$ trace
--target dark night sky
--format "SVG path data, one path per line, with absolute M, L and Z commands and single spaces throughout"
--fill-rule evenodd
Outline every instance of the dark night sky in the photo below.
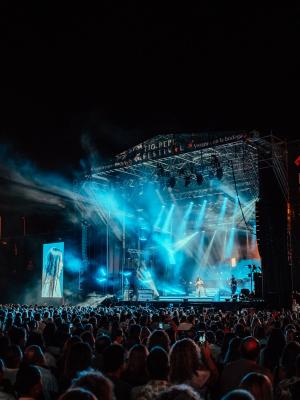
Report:
M 1 58 L 0 97 L 1 101 L 0 130 L 2 143 L 10 143 L 17 152 L 45 169 L 65 170 L 78 169 L 80 159 L 84 156 L 80 138 L 84 132 L 89 134 L 102 155 L 110 156 L 158 133 L 170 133 L 235 128 L 273 128 L 276 133 L 298 136 L 299 82 L 299 50 L 300 8 L 288 7 L 254 7 L 229 9 L 227 4 L 216 6 L 174 6 L 165 10 L 152 4 L 135 6 L 126 4 L 115 6 L 104 0 L 98 8 L 82 3 L 78 7 L 72 3 L 55 6 L 51 1 L 33 5 L 27 2 L 17 6 L 11 2 L 2 2 L 0 13 L 1 29 L 0 42 Z

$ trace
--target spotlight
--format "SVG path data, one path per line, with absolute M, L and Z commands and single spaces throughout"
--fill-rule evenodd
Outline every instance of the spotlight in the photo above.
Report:
M 201 173 L 197 173 L 196 176 L 196 180 L 198 185 L 201 185 L 202 184 L 204 179 Z
M 168 181 L 167 186 L 167 187 L 174 188 L 176 184 L 176 178 L 173 176 L 172 175 Z
M 223 176 L 223 171 L 222 167 L 218 167 L 216 171 L 216 175 L 219 180 L 221 180 Z
M 184 180 L 185 179 L 184 187 L 185 185 L 185 187 L 189 186 L 190 182 L 191 184 L 191 176 L 185 176 Z

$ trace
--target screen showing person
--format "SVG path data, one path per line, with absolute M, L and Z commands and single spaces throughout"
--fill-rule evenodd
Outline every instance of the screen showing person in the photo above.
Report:
M 42 297 L 49 298 L 59 298 L 63 297 L 63 264 L 64 246 L 64 242 L 57 243 L 49 243 L 43 245 L 43 259 L 42 282 Z

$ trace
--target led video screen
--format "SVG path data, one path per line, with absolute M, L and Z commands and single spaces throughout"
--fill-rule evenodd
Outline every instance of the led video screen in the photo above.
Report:
M 63 269 L 64 247 L 64 242 L 59 242 L 57 243 L 48 243 L 43 245 L 43 258 L 42 281 L 42 298 L 63 298 Z

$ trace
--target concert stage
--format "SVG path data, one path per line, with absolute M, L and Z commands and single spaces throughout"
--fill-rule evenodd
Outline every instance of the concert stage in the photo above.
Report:
M 284 178 L 281 168 L 283 158 L 282 143 L 273 136 L 262 138 L 257 131 L 194 134 L 160 135 L 123 152 L 115 157 L 111 163 L 95 166 L 83 180 L 77 182 L 77 205 L 82 219 L 82 261 L 79 273 L 79 291 L 88 293 L 94 291 L 105 294 L 109 293 L 124 301 L 140 300 L 138 291 L 150 291 L 152 296 L 145 296 L 144 301 L 155 299 L 158 304 L 177 303 L 227 305 L 234 293 L 238 298 L 248 292 L 258 298 L 263 298 L 262 262 L 258 238 L 261 227 L 257 205 L 260 200 L 260 170 L 272 167 L 280 180 Z M 199 278 L 203 283 L 203 288 L 196 288 Z M 235 288 L 230 283 L 231 279 L 236 280 Z M 276 162 L 272 163 L 272 158 L 276 157 Z

